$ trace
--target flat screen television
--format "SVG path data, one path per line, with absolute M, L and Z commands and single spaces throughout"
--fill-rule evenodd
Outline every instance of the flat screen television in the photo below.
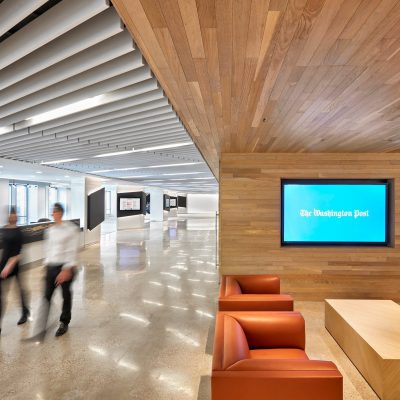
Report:
M 139 198 L 120 198 L 119 201 L 120 201 L 119 208 L 122 211 L 140 211 L 141 209 L 141 199 Z
M 88 208 L 87 225 L 89 230 L 92 230 L 105 220 L 105 189 L 103 188 L 93 193 L 88 196 Z
M 172 197 L 170 199 L 170 207 L 172 208 L 176 208 L 177 206 L 177 199 Z
M 117 218 L 126 217 L 143 214 L 147 211 L 145 210 L 146 200 L 146 192 L 124 192 L 122 193 L 117 193 L 117 200 L 116 204 L 117 210 Z
M 286 179 L 281 181 L 281 245 L 300 245 L 375 246 L 390 246 L 390 181 L 365 179 L 361 180 L 297 179 Z
M 184 196 L 178 196 L 178 207 L 186 208 L 187 207 L 186 202 L 186 197 Z

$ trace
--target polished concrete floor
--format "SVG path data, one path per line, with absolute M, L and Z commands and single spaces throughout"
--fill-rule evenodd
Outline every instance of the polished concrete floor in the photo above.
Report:
M 42 344 L 21 341 L 31 334 L 41 295 L 43 269 L 39 267 L 24 273 L 32 298 L 33 321 L 21 327 L 16 327 L 19 311 L 15 290 L 11 289 L 0 342 L 0 398 L 9 400 L 100 399 L 182 400 L 187 399 L 209 400 L 213 324 L 218 290 L 218 276 L 216 266 L 215 222 L 213 218 L 180 217 L 169 222 L 146 224 L 146 228 L 103 234 L 100 246 L 96 245 L 87 248 L 81 254 L 82 267 L 74 286 L 73 317 L 68 334 L 60 338 L 54 337 L 59 314 L 61 298 L 60 293 L 55 297 L 48 334 Z M 307 351 L 311 358 L 331 360 L 337 364 L 344 376 L 345 400 L 374 400 L 378 398 L 324 328 L 323 304 L 314 302 L 296 302 L 295 307 L 305 315 L 307 327 Z

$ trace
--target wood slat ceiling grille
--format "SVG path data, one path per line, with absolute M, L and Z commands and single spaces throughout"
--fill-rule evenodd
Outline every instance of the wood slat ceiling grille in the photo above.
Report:
M 214 172 L 218 171 L 219 156 L 221 152 L 391 152 L 400 150 L 400 2 L 395 0 L 113 0 L 114 4 L 187 128 Z

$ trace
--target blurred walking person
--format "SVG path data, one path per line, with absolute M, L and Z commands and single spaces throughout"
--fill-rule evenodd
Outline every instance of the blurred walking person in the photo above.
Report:
M 63 206 L 59 203 L 55 203 L 53 207 L 53 212 L 54 224 L 45 231 L 45 265 L 46 271 L 44 296 L 42 308 L 38 318 L 38 333 L 34 336 L 44 337 L 53 294 L 57 286 L 61 287 L 63 299 L 62 312 L 60 318 L 60 324 L 55 336 L 62 336 L 68 331 L 68 327 L 71 319 L 72 297 L 72 292 L 71 288 L 77 264 L 77 257 L 79 242 L 79 230 L 77 226 L 71 222 L 62 220 L 64 212 Z
M 0 265 L 0 333 L 1 331 L 1 323 L 5 308 L 5 300 L 8 290 L 10 282 L 12 277 L 15 277 L 19 290 L 22 314 L 17 324 L 20 325 L 26 322 L 30 314 L 28 306 L 26 290 L 24 289 L 23 279 L 20 275 L 20 267 L 19 263 L 21 259 L 21 252 L 23 244 L 23 235 L 21 230 L 17 225 L 17 216 L 15 208 L 11 207 L 8 218 L 8 224 L 3 227 L 2 232 L 2 236 L 3 250 Z

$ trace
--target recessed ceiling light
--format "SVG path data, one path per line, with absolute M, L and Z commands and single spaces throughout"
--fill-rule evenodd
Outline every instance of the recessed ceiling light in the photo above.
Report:
M 40 171 L 36 171 L 37 174 L 42 174 L 42 172 Z
M 184 142 L 182 143 L 176 143 L 163 145 L 148 147 L 140 149 L 134 150 L 134 152 L 141 152 L 157 150 L 173 148 L 191 145 L 194 143 L 192 142 Z
M 129 154 L 134 152 L 133 148 L 132 150 L 120 151 L 118 152 L 106 153 L 94 156 L 93 158 L 109 157 L 114 156 Z
M 53 110 L 43 113 L 37 115 L 27 119 L 31 126 L 33 125 L 49 121 L 58 118 L 71 114 L 89 109 L 97 106 L 103 104 L 107 96 L 104 94 L 97 96 L 79 101 L 62 107 L 57 108 Z
M 156 165 L 141 167 L 122 168 L 114 169 L 100 170 L 94 171 L 89 172 L 91 173 L 101 173 L 119 171 L 139 170 L 142 169 L 161 168 L 176 167 L 190 165 L 203 164 L 203 162 L 192 162 L 188 163 L 170 164 L 160 165 Z
M 43 165 L 53 164 L 66 163 L 79 160 L 78 158 L 73 158 L 75 159 L 67 159 L 51 161 L 41 162 L 42 166 Z
M 145 178 L 157 176 L 158 175 L 137 175 L 133 176 L 121 176 L 121 178 L 125 179 L 130 178 L 128 179 L 139 178 Z
M 4 126 L 0 127 L 0 135 L 2 135 L 13 131 L 13 126 L 11 125 L 7 126 Z
M 166 176 L 184 175 L 201 174 L 206 173 L 207 172 L 187 172 L 181 173 L 177 172 L 175 173 L 165 173 L 161 175 Z

